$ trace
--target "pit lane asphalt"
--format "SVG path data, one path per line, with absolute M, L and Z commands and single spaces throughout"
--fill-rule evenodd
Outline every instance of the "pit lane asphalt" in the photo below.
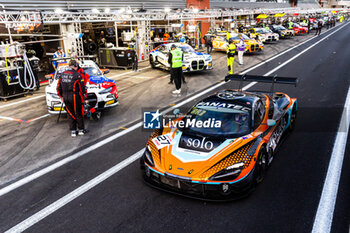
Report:
M 120 106 L 104 112 L 102 120 L 96 123 L 88 120 L 84 122 L 90 130 L 89 135 L 73 140 L 69 137 L 66 121 L 62 116 L 60 123 L 56 123 L 57 115 L 50 116 L 31 123 L 22 123 L 0 119 L 0 136 L 1 140 L 0 167 L 0 188 L 34 171 L 63 158 L 74 151 L 110 134 L 132 122 L 140 119 L 142 107 L 164 107 L 198 91 L 222 79 L 226 73 L 226 60 L 225 53 L 219 52 L 212 52 L 214 69 L 210 71 L 186 74 L 188 84 L 183 87 L 183 94 L 180 98 L 172 96 L 169 92 L 175 87 L 168 84 L 168 73 L 161 70 L 148 68 L 148 62 L 144 62 L 139 65 L 143 72 L 137 73 L 128 71 L 112 70 L 108 77 L 116 80 L 120 96 Z M 8 103 L 0 103 L 0 116 L 11 117 L 26 120 L 32 119 L 47 114 L 45 98 L 36 99 L 31 101 L 16 104 L 17 100 L 22 102 L 23 98 L 17 98 L 8 101 Z M 305 36 L 298 36 L 292 39 L 282 40 L 276 43 L 266 45 L 263 53 L 245 56 L 245 66 L 240 66 L 235 62 L 235 70 L 241 71 L 257 63 L 262 62 L 274 55 L 278 54 L 312 37 L 312 34 Z M 34 97 L 44 94 L 44 87 Z M 7 104 L 15 104 L 10 106 Z
M 298 99 L 300 108 L 296 131 L 287 138 L 277 155 L 265 180 L 251 196 L 245 199 L 231 203 L 217 204 L 195 201 L 167 194 L 150 188 L 142 183 L 137 162 L 131 165 L 29 229 L 33 232 L 60 232 L 64 231 L 75 232 L 173 232 L 177 231 L 192 232 L 310 232 L 317 207 L 330 155 L 349 83 L 348 77 L 349 73 L 348 64 L 350 48 L 345 45 L 350 33 L 349 25 L 346 27 L 276 72 L 279 76 L 295 76 L 300 78 L 299 88 L 279 86 L 275 90 L 283 91 Z M 0 198 L 1 219 L 5 219 L 6 223 L 1 223 L 1 231 L 5 230 L 31 215 L 142 148 L 150 133 L 137 130 L 67 165 Z M 340 189 L 334 222 L 334 232 L 348 232 L 349 214 L 346 207 L 349 203 L 348 173 L 349 163 L 348 156 L 344 163 Z M 263 74 L 294 55 L 293 51 L 283 59 L 264 65 L 250 73 Z M 256 85 L 253 89 L 263 88 L 263 85 Z

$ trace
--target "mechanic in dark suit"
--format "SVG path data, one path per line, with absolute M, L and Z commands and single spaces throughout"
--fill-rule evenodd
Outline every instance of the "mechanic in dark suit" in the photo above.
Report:
M 83 135 L 87 132 L 84 127 L 84 106 L 83 108 L 84 101 L 85 89 L 84 80 L 80 73 L 77 72 L 79 66 L 76 60 L 71 60 L 69 63 L 69 69 L 63 72 L 60 77 L 58 83 L 57 88 L 57 92 L 65 106 L 65 108 L 68 114 L 68 119 L 72 137 L 76 137 L 77 133 L 77 126 L 78 128 L 78 135 Z
M 132 70 L 138 72 L 139 72 L 138 67 L 138 55 L 136 49 L 136 47 L 134 43 L 130 43 L 129 46 L 130 51 L 131 50 L 132 66 Z
M 320 35 L 321 34 L 322 24 L 321 20 L 318 21 L 318 26 L 316 31 L 315 36 L 318 35 Z

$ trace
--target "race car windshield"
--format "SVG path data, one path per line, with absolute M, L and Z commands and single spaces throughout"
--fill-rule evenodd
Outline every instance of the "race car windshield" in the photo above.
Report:
M 274 26 L 275 29 L 284 30 L 286 30 L 286 28 L 282 26 L 278 25 L 279 26 Z
M 191 52 L 195 52 L 195 51 L 191 46 L 187 45 L 183 45 L 178 47 L 181 48 L 183 52 L 187 53 Z
M 262 28 L 262 30 L 263 32 L 261 33 L 270 33 L 270 30 L 265 29 L 267 28 Z
M 260 33 L 261 34 L 266 33 L 268 32 L 263 30 L 265 29 L 260 28 L 258 29 L 256 29 L 256 33 Z
M 90 76 L 101 76 L 102 74 L 100 70 L 98 68 L 94 67 L 84 67 L 83 70 Z
M 192 109 L 187 115 L 184 121 L 186 122 L 185 127 L 179 129 L 185 132 L 190 132 L 196 134 L 215 137 L 231 138 L 235 138 L 240 137 L 246 135 L 250 133 L 250 122 L 251 117 L 249 112 L 235 109 L 220 108 L 208 106 L 197 106 Z M 203 122 L 203 126 L 199 128 L 200 124 L 194 124 L 195 122 Z M 192 124 L 190 124 L 186 121 L 190 121 Z M 206 121 L 207 125 L 204 125 Z
M 250 38 L 244 34 L 241 34 L 243 39 L 246 40 L 250 40 Z M 235 35 L 230 38 L 233 38 L 233 40 L 239 40 L 241 39 L 237 36 L 239 35 Z

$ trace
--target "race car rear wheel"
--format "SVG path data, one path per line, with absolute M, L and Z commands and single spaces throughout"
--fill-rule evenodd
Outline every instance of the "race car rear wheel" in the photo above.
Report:
M 262 182 L 264 178 L 268 168 L 268 154 L 265 149 L 266 148 L 261 148 L 259 152 L 258 157 L 256 164 L 255 171 L 255 178 L 256 184 Z
M 294 106 L 290 117 L 291 118 L 290 120 L 289 131 L 293 131 L 295 127 L 295 125 L 297 114 L 296 106 Z

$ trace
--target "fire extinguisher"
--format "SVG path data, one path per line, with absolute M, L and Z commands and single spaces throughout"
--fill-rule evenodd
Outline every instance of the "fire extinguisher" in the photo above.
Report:
M 144 60 L 144 54 L 143 52 L 141 56 L 142 60 Z

